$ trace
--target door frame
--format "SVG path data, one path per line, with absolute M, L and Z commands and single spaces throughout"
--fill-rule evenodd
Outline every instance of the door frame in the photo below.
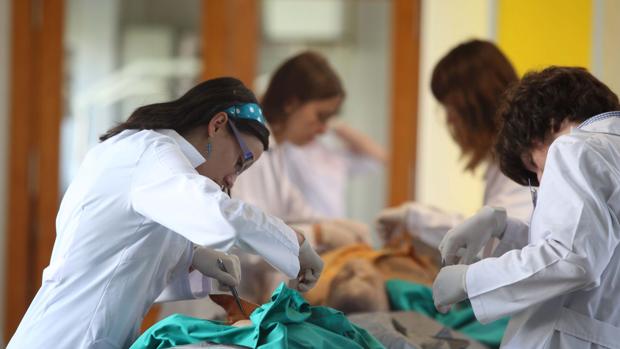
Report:
M 59 201 L 59 157 L 60 123 L 62 112 L 63 64 L 64 0 L 11 0 L 12 20 L 11 27 L 10 82 L 8 203 L 7 208 L 5 307 L 5 325 L 4 332 L 7 339 L 11 337 L 40 285 L 43 269 L 48 265 L 55 236 L 54 222 Z
M 393 206 L 415 199 L 418 119 L 420 35 L 421 0 L 392 0 L 392 55 L 391 78 L 392 93 L 391 98 L 391 110 L 390 155 L 388 193 L 388 205 Z

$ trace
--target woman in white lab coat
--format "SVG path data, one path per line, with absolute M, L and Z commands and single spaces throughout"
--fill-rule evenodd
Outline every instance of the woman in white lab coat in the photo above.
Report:
M 446 110 L 447 117 L 446 122 L 452 136 L 460 148 L 462 155 L 467 161 L 465 170 L 473 171 L 482 166 L 486 166 L 484 177 L 485 186 L 483 200 L 483 205 L 501 206 L 506 208 L 510 217 L 528 221 L 532 209 L 532 205 L 528 189 L 516 183 L 502 174 L 499 169 L 497 161 L 492 155 L 492 147 L 499 128 L 494 117 L 500 97 L 507 87 L 518 80 L 516 73 L 508 59 L 492 42 L 473 40 L 458 45 L 445 55 L 435 66 L 431 80 L 431 89 L 435 97 Z M 376 219 L 378 232 L 385 240 L 402 231 L 406 231 L 416 236 L 429 245 L 436 247 L 446 232 L 463 221 L 464 217 L 459 213 L 451 212 L 417 202 L 407 202 L 398 207 L 384 209 Z
M 232 199 L 225 193 L 235 182 L 237 176 L 252 164 L 268 146 L 268 131 L 254 95 L 236 78 L 218 78 L 201 83 L 175 101 L 144 106 L 136 110 L 127 120 L 101 137 L 102 142 L 89 152 L 63 198 L 57 219 L 57 236 L 49 266 L 44 270 L 42 285 L 9 344 L 8 348 L 127 348 L 137 335 L 142 318 L 156 299 L 162 301 L 203 297 L 211 290 L 211 277 L 228 286 L 238 286 L 240 279 L 238 258 L 223 252 L 234 246 L 259 255 L 290 278 L 296 279 L 295 285 L 302 291 L 312 287 L 321 272 L 322 262 L 303 237 L 282 222 L 243 202 Z M 227 272 L 220 270 L 219 260 L 223 261 Z
M 281 147 L 288 177 L 293 185 L 301 194 L 305 202 L 317 213 L 323 217 L 342 218 L 347 216 L 346 193 L 348 183 L 352 177 L 379 171 L 387 160 L 387 156 L 383 148 L 367 136 L 344 123 L 333 120 L 345 96 L 344 88 L 337 73 L 325 58 L 317 52 L 305 51 L 291 57 L 282 63 L 272 75 L 262 102 L 268 120 Z M 315 109 L 316 118 L 320 123 L 318 128 L 307 128 L 298 121 L 312 117 L 312 106 L 321 100 L 338 99 L 334 106 L 325 110 Z
M 502 343 L 502 348 L 620 348 L 620 110 L 619 98 L 606 86 L 582 68 L 551 67 L 539 72 L 527 74 L 520 83 L 508 91 L 506 102 L 498 114 L 504 121 L 496 148 L 502 171 L 520 184 L 540 185 L 530 227 L 506 218 L 505 212 L 487 206 L 461 225 L 448 232 L 439 247 L 446 264 L 463 263 L 442 268 L 433 286 L 433 294 L 436 306 L 441 309 L 469 297 L 476 317 L 484 323 L 506 316 L 512 316 Z M 487 258 L 471 265 L 467 265 L 492 236 L 500 238 L 500 245 L 507 245 L 510 251 L 497 258 Z
M 357 242 L 370 242 L 369 231 L 364 225 L 327 215 L 312 205 L 312 199 L 290 178 L 291 147 L 309 145 L 328 130 L 328 123 L 338 112 L 345 97 L 345 92 L 339 77 L 323 56 L 315 52 L 305 51 L 290 58 L 277 68 L 270 81 L 261 103 L 273 137 L 273 145 L 247 174 L 236 183 L 232 191 L 233 196 L 254 204 L 271 214 L 278 216 L 287 222 L 302 224 L 307 231 L 306 236 L 317 246 L 323 249 L 329 249 Z M 325 176 L 315 180 L 322 183 L 324 188 L 333 188 L 332 181 L 338 181 L 343 179 Z M 326 163 L 309 163 L 312 159 L 306 158 L 306 167 L 312 168 L 313 174 L 322 173 L 317 169 L 330 165 Z M 335 160 L 333 156 L 327 160 Z

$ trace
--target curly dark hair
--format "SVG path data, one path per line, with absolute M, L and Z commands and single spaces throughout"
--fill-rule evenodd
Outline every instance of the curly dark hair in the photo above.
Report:
M 620 109 L 620 105 L 617 95 L 582 67 L 565 67 L 551 66 L 539 72 L 531 72 L 525 75 L 521 81 L 508 89 L 497 113 L 501 126 L 495 148 L 501 171 L 516 182 L 526 186 L 530 180 L 532 185 L 539 186 L 536 174 L 528 170 L 522 160 L 522 156 L 529 154 L 536 144 L 546 144 L 552 141 L 551 137 L 567 122 L 580 123 L 597 114 Z
M 477 40 L 470 40 L 459 45 L 452 49 L 438 62 L 433 71 L 431 81 L 431 89 L 434 96 L 444 107 L 453 109 L 457 116 L 448 123 L 449 132 L 460 147 L 462 156 L 467 158 L 465 168 L 472 171 L 491 155 L 499 127 L 496 122 L 495 115 L 502 95 L 509 85 L 517 81 L 518 77 L 513 67 L 508 59 L 495 44 L 487 41 Z

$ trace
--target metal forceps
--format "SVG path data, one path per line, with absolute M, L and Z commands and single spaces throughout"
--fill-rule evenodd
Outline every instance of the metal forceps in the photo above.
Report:
M 243 315 L 247 318 L 248 317 L 243 307 L 238 293 L 236 287 L 232 286 L 228 286 L 235 300 L 235 302 Z M 229 273 L 228 272 L 222 259 L 218 258 L 217 260 L 218 266 L 221 270 L 227 273 Z

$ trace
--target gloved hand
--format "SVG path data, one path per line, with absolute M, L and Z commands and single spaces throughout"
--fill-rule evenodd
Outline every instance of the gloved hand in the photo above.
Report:
M 364 224 L 352 221 L 340 219 L 319 222 L 314 228 L 316 244 L 322 249 L 326 251 L 353 244 L 360 243 L 372 244 L 372 241 L 369 230 Z
M 506 211 L 502 208 L 497 208 L 485 206 L 475 214 L 459 225 L 448 231 L 439 245 L 439 248 L 444 265 L 448 265 L 457 264 L 460 255 L 462 257 L 461 264 L 471 264 L 475 257 L 492 237 L 501 238 L 506 228 Z
M 447 313 L 451 307 L 451 305 L 467 299 L 467 294 L 465 278 L 467 270 L 469 266 L 460 264 L 442 268 L 438 274 L 433 284 L 432 290 L 434 303 L 437 310 L 442 313 Z
M 192 267 L 199 271 L 205 276 L 213 278 L 222 285 L 235 287 L 239 285 L 241 276 L 241 268 L 239 258 L 235 255 L 230 255 L 210 248 L 199 246 L 194 247 L 194 253 L 192 261 Z M 227 271 L 226 273 L 218 266 L 218 259 L 222 260 Z M 215 284 L 215 288 L 220 289 L 219 285 Z
M 396 207 L 387 208 L 381 211 L 375 219 L 376 230 L 382 241 L 386 242 L 396 235 L 407 230 L 406 222 L 409 211 L 408 204 L 406 203 Z
M 310 245 L 308 240 L 304 240 L 301 245 L 299 251 L 299 255 L 300 271 L 298 276 L 296 279 L 290 280 L 289 287 L 296 289 L 301 292 L 306 292 L 314 287 L 320 276 L 324 266 L 323 261 Z

